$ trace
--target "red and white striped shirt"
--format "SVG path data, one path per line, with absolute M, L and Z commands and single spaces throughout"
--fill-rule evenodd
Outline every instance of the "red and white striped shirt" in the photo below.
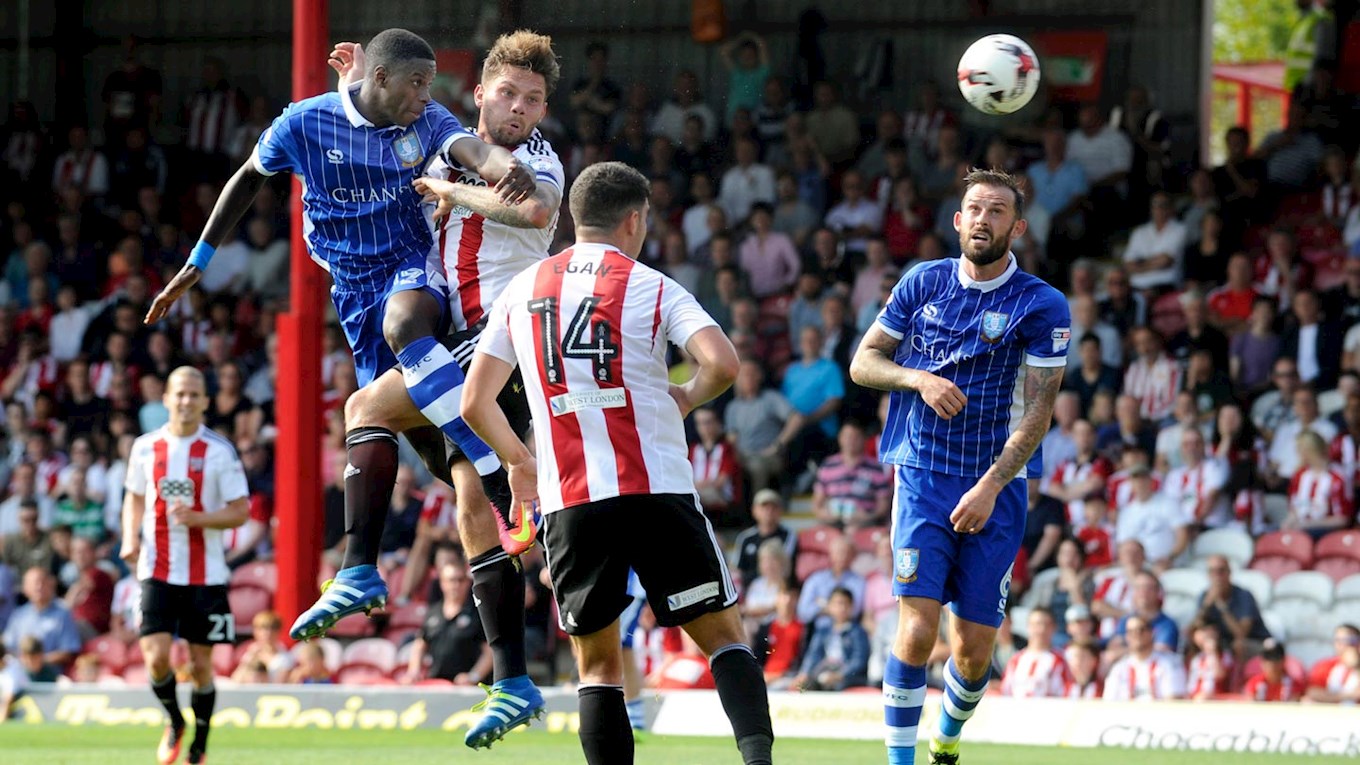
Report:
M 1252 700 L 1281 702 L 1298 701 L 1301 697 L 1304 689 L 1288 675 L 1282 675 L 1280 683 L 1272 685 L 1267 680 L 1263 674 L 1258 674 L 1247 681 L 1243 689 L 1243 694 Z
M 422 505 L 420 519 L 436 528 L 457 529 L 457 511 L 456 498 L 451 488 L 441 482 L 437 481 L 431 484 L 425 495 Z
M 495 303 L 476 350 L 522 368 L 536 438 L 540 500 L 544 513 L 624 495 L 653 494 L 694 494 L 695 489 L 680 411 L 671 397 L 666 364 L 667 340 L 683 347 L 696 332 L 717 325 L 692 296 L 670 278 L 605 244 L 583 243 L 545 260 L 515 277 Z
M 126 491 L 146 498 L 142 526 L 142 548 L 137 569 L 138 580 L 152 579 L 174 585 L 224 585 L 229 579 L 221 530 L 187 527 L 171 523 L 168 515 L 173 502 L 189 504 L 198 512 L 215 512 L 234 500 L 247 497 L 248 491 L 243 468 L 234 448 L 226 439 L 201 425 L 193 436 L 177 437 L 164 427 L 138 437 L 132 447 L 125 483 Z
M 1184 697 L 1186 688 L 1186 676 L 1180 658 L 1173 654 L 1154 651 L 1145 661 L 1131 654 L 1122 658 L 1111 667 L 1106 676 L 1102 699 L 1119 701 L 1172 699 Z
M 1346 482 L 1340 472 L 1334 469 L 1322 470 L 1303 468 L 1295 473 L 1290 483 L 1289 494 L 1290 508 L 1299 521 L 1317 521 L 1332 517 L 1350 518 L 1354 511 L 1352 500 L 1346 489 Z
M 82 153 L 68 151 L 62 154 L 55 163 L 53 173 L 53 188 L 59 190 L 69 187 L 75 187 L 87 196 L 99 197 L 107 193 L 109 188 L 108 163 L 103 154 L 92 149 L 87 149 Z
M 188 115 L 189 129 L 186 145 L 190 150 L 210 154 L 226 154 L 228 142 L 235 132 L 241 118 L 241 95 L 233 89 L 223 87 L 198 91 L 190 102 Z
M 479 322 L 490 310 L 492 304 L 515 276 L 548 255 L 557 223 L 556 214 L 548 226 L 542 229 L 513 227 L 492 221 L 462 206 L 455 208 L 442 225 L 436 242 L 450 291 L 453 328 L 461 331 Z M 523 164 L 534 171 L 537 182 L 552 185 L 560 191 L 565 188 L 565 178 L 562 164 L 548 141 L 536 129 L 526 141 L 513 149 L 512 154 Z M 451 166 L 437 158 L 426 173 L 431 177 L 484 187 L 487 183 L 475 172 Z
M 1124 376 L 1124 392 L 1136 398 L 1140 403 L 1140 413 L 1143 418 L 1155 423 L 1165 419 L 1172 414 L 1176 397 L 1180 390 L 1183 374 L 1181 367 L 1170 357 L 1164 354 L 1151 363 L 1140 357 L 1130 364 Z
M 127 380 L 130 386 L 136 379 L 137 373 L 135 368 L 127 364 L 117 364 L 112 361 L 96 362 L 90 366 L 90 379 L 92 388 L 95 395 L 101 398 L 106 398 L 110 396 L 115 379 L 121 376 Z
M 1360 443 L 1355 435 L 1348 433 L 1341 433 L 1332 440 L 1331 447 L 1331 459 L 1339 469 L 1347 484 L 1348 494 L 1354 498 L 1356 485 L 1360 485 Z
M 1001 690 L 1002 695 L 1023 698 L 1061 698 L 1067 695 L 1073 680 L 1065 659 L 1056 651 L 1043 651 L 1026 649 L 1013 655 L 1007 665 L 1003 678 Z
M 1348 666 L 1337 657 L 1333 657 L 1319 661 L 1313 668 L 1309 677 L 1309 683 L 1314 686 L 1323 688 L 1334 694 L 1340 694 L 1354 692 L 1360 689 L 1360 670 L 1354 669 Z
M 1224 465 L 1218 459 L 1208 458 L 1193 467 L 1186 465 L 1169 471 L 1161 490 L 1172 498 L 1181 510 L 1187 523 L 1204 523 L 1209 526 L 1218 527 L 1230 522 L 1228 504 L 1223 496 L 1215 496 L 1224 486 L 1227 480 L 1227 473 Z
M 1102 698 L 1103 690 L 1101 683 L 1094 678 L 1083 684 L 1079 684 L 1074 681 L 1072 685 L 1068 688 L 1067 698 L 1074 699 L 1098 699 Z
M 1215 658 L 1207 652 L 1201 652 L 1190 661 L 1188 669 L 1188 698 L 1210 697 L 1216 693 L 1227 691 L 1227 683 L 1232 674 L 1234 662 L 1231 653 L 1221 653 Z M 1226 672 L 1221 679 L 1216 677 L 1218 668 Z
M 1098 583 L 1094 597 L 1116 607 L 1125 612 L 1130 612 L 1133 608 L 1131 578 L 1126 575 L 1122 568 L 1111 573 Z M 1105 638 L 1113 637 L 1118 625 L 1118 619 L 1112 618 L 1106 618 L 1101 621 L 1100 628 L 1100 637 Z
M 1092 460 L 1082 463 L 1079 458 L 1066 460 L 1059 464 L 1054 473 L 1048 480 L 1048 485 L 1065 487 L 1082 483 L 1094 477 L 1099 477 L 1103 482 L 1108 480 L 1113 473 L 1113 467 L 1109 461 L 1103 457 L 1097 456 Z M 1066 505 L 1069 524 L 1077 531 L 1085 525 L 1084 511 L 1085 497 L 1070 500 Z M 1103 487 L 1097 491 L 1103 491 Z
M 741 470 L 735 449 L 723 441 L 719 441 L 710 449 L 704 447 L 703 443 L 699 441 L 690 446 L 689 457 L 695 481 L 714 481 L 725 475 L 731 477 L 723 491 L 723 498 L 728 501 L 732 501 L 741 478 Z
M 1116 522 L 1119 514 L 1126 506 L 1134 500 L 1134 492 L 1128 471 L 1120 470 L 1109 477 L 1106 487 L 1107 501 L 1112 514 L 1111 522 Z M 1161 491 L 1162 483 L 1161 478 L 1155 474 L 1151 474 L 1153 493 Z

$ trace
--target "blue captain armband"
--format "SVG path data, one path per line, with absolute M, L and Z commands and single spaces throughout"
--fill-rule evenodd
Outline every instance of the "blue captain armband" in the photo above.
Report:
M 199 240 L 192 249 L 188 259 L 187 264 L 193 266 L 201 271 L 205 271 L 211 259 L 215 253 L 215 247 L 201 240 Z

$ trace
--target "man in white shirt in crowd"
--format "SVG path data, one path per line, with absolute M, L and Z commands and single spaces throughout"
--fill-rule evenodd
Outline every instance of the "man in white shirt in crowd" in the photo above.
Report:
M 1183 697 L 1186 689 L 1186 673 L 1180 658 L 1174 654 L 1155 650 L 1151 626 L 1145 618 L 1135 615 L 1128 618 L 1125 629 L 1128 653 L 1112 665 L 1107 674 L 1103 694 L 1104 700 L 1139 701 L 1173 699 Z
M 1186 240 L 1186 229 L 1174 216 L 1174 210 L 1170 196 L 1163 191 L 1152 195 L 1150 206 L 1151 220 L 1134 229 L 1123 255 L 1123 261 L 1130 275 L 1130 283 L 1134 289 L 1147 292 L 1173 288 L 1178 284 L 1181 272 L 1181 263 Z
M 1189 539 L 1185 517 L 1170 497 L 1156 490 L 1152 474 L 1146 465 L 1136 465 L 1128 471 L 1133 497 L 1121 510 L 1118 516 L 1115 538 L 1116 544 L 1121 546 L 1130 541 L 1140 542 L 1147 558 L 1157 571 L 1164 571 L 1188 547 Z
M 1293 392 L 1293 417 L 1279 426 L 1272 436 L 1267 456 L 1267 483 L 1270 488 L 1283 488 L 1302 464 L 1295 444 L 1298 435 L 1309 430 L 1321 436 L 1326 443 L 1331 443 L 1338 431 L 1334 423 L 1320 417 L 1316 394 L 1309 388 L 1301 387 Z
M 1081 107 L 1078 118 L 1078 128 L 1068 135 L 1067 158 L 1082 166 L 1092 191 L 1105 189 L 1122 199 L 1127 197 L 1127 178 L 1132 164 L 1133 150 L 1131 140 L 1116 126 L 1105 122 L 1098 107 L 1094 103 Z
M 745 221 L 755 203 L 763 202 L 773 206 L 776 199 L 775 176 L 772 168 L 758 162 L 758 146 L 749 136 L 738 139 L 735 145 L 736 164 L 722 175 L 718 202 L 726 214 L 729 225 L 738 226 Z
M 1181 444 L 1183 465 L 1167 473 L 1162 489 L 1178 506 L 1186 523 L 1216 528 L 1227 525 L 1231 520 L 1231 504 L 1223 490 L 1228 479 L 1228 467 L 1224 461 L 1206 455 L 1205 438 L 1199 430 L 1193 428 L 1183 430 Z
M 854 253 L 863 256 L 867 248 L 868 238 L 881 233 L 883 222 L 883 212 L 878 205 L 865 196 L 865 180 L 857 170 L 850 170 L 844 174 L 841 186 L 844 199 L 828 211 L 825 221 L 826 225 L 844 238 L 847 255 Z

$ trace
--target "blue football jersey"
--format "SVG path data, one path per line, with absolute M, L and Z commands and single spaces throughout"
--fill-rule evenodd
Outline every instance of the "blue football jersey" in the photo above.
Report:
M 905 465 L 962 477 L 980 477 L 992 466 L 1024 412 L 1023 389 L 1026 366 L 1065 367 L 1070 339 L 1069 303 L 1060 292 L 1033 275 L 1020 271 L 1012 255 L 1009 267 L 1001 277 L 981 283 L 964 274 L 959 258 L 931 261 L 913 268 L 898 282 L 876 322 L 886 332 L 900 341 L 894 360 L 904 367 L 924 370 L 953 381 L 968 399 L 962 413 L 944 421 L 915 391 L 891 392 L 887 420 L 879 443 L 883 463 Z M 1038 449 L 1021 477 L 1040 477 L 1042 470 Z
M 431 101 L 420 118 L 409 126 L 376 127 L 356 110 L 349 91 L 333 92 L 290 104 L 261 136 L 256 147 L 255 167 L 267 175 L 287 170 L 299 176 L 303 184 L 304 232 L 312 257 L 332 274 L 337 289 L 356 292 L 384 292 L 403 265 L 422 262 L 433 246 L 432 207 L 423 204 L 412 183 L 436 156 L 444 155 L 453 142 L 462 138 L 478 139 L 443 106 Z

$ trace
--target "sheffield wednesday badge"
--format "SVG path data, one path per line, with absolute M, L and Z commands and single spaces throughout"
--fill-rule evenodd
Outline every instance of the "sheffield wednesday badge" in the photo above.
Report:
M 916 580 L 919 561 L 919 549 L 915 548 L 896 549 L 895 564 L 896 581 L 902 583 L 910 583 Z
M 396 140 L 393 145 L 394 150 L 403 167 L 413 167 L 419 164 L 424 158 L 417 133 L 409 132 Z
M 981 338 L 988 343 L 998 343 L 1004 335 L 1009 323 L 1009 314 L 992 311 L 983 312 L 981 327 Z

